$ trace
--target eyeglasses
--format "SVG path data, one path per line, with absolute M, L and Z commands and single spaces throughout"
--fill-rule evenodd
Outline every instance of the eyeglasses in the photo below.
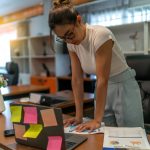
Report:
M 70 32 L 69 30 L 63 35 L 65 36 L 57 36 L 60 38 L 66 41 L 69 40 L 73 40 L 75 37 L 75 32 L 74 34 L 75 28 L 75 24 L 74 24 Z

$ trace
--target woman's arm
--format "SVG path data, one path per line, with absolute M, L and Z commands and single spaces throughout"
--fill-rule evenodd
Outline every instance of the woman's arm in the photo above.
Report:
M 100 123 L 101 123 L 104 113 L 105 106 L 107 93 L 107 88 L 110 72 L 111 63 L 112 53 L 113 41 L 111 40 L 109 40 L 106 42 L 97 50 L 96 55 L 96 74 L 97 78 L 96 93 L 96 107 L 94 119 Z
M 77 56 L 74 52 L 70 52 L 69 50 L 69 54 L 71 59 L 72 77 L 72 87 L 75 100 L 76 112 L 76 117 L 82 119 L 83 115 L 83 97 L 84 93 L 83 84 L 83 73 L 80 62 Z
M 112 40 L 108 40 L 97 50 L 96 55 L 96 74 L 97 78 L 96 93 L 96 108 L 94 118 L 93 120 L 86 123 L 82 124 L 77 127 L 77 131 L 79 131 L 79 132 L 87 129 L 91 130 L 91 131 L 99 127 L 100 127 L 101 122 L 104 114 L 105 104 L 106 102 L 107 88 L 110 72 L 111 63 L 112 53 L 113 42 Z
M 77 124 L 82 123 L 83 113 L 83 98 L 84 94 L 83 83 L 83 73 L 80 62 L 77 56 L 74 52 L 70 52 L 69 50 L 69 54 L 71 59 L 72 77 L 72 87 L 75 101 L 76 115 L 75 117 L 68 119 L 64 120 L 65 127 L 66 126 L 67 126 L 71 124 Z

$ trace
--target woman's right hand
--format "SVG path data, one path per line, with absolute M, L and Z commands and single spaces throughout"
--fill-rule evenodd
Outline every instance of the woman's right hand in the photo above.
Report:
M 82 123 L 83 119 L 81 117 L 81 119 L 74 117 L 70 117 L 72 118 L 65 119 L 64 122 L 64 126 L 66 127 L 70 125 L 77 125 L 81 123 Z

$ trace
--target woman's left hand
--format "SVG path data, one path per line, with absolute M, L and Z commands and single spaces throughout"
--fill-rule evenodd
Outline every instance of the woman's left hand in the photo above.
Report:
M 77 132 L 81 132 L 85 130 L 89 130 L 89 132 L 91 132 L 96 129 L 100 127 L 100 123 L 99 122 L 95 120 L 90 120 L 92 121 L 89 121 L 85 123 L 83 123 L 77 126 L 76 130 Z

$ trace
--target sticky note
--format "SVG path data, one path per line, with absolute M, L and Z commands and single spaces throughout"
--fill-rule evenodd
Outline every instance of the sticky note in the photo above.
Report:
M 22 107 L 23 106 L 10 106 L 11 116 L 11 122 L 20 122 L 21 121 Z
M 61 150 L 62 142 L 62 137 L 60 136 L 50 136 L 49 135 L 48 140 L 47 150 Z
M 41 132 L 43 127 L 42 126 L 41 124 L 31 124 L 29 129 L 27 130 L 23 136 L 23 137 L 32 138 L 37 138 L 40 133 Z
M 26 140 L 28 139 L 26 138 L 23 137 L 23 136 L 25 132 L 26 132 L 25 127 L 24 125 L 16 124 L 14 124 L 15 133 L 15 137 L 19 139 Z
M 37 124 L 37 108 L 35 107 L 25 107 L 23 108 L 24 110 L 24 123 L 33 124 Z
M 43 109 L 45 110 L 41 110 L 41 114 L 44 125 L 44 127 L 51 126 L 57 126 L 57 122 L 54 111 L 53 109 Z

